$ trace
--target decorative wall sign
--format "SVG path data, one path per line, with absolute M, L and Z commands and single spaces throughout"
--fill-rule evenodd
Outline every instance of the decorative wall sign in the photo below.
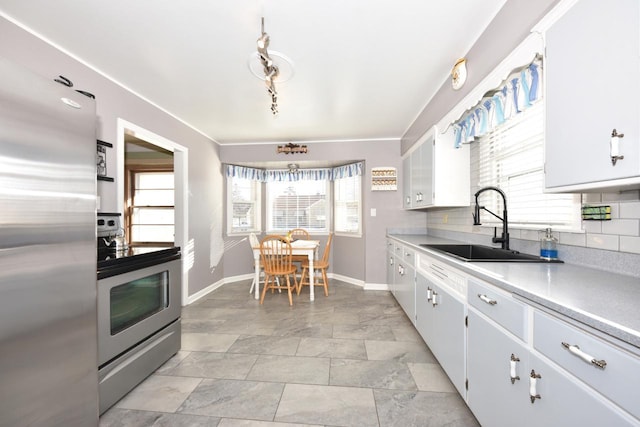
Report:
M 298 144 L 289 143 L 285 145 L 281 145 L 277 146 L 277 153 L 292 154 L 301 153 L 307 153 L 307 146 Z

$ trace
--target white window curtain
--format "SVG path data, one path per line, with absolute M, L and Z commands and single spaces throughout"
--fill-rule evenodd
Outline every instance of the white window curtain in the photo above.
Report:
M 459 148 L 462 143 L 469 143 L 493 130 L 510 119 L 525 111 L 540 100 L 542 92 L 541 87 L 542 83 L 541 78 L 542 60 L 538 55 L 533 62 L 513 72 L 509 76 L 496 90 L 489 93 L 474 107 L 469 110 L 453 125 L 455 136 L 455 146 Z

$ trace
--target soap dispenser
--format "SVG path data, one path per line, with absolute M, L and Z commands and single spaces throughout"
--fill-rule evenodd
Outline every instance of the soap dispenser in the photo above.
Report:
M 558 259 L 557 240 L 553 235 L 551 228 L 546 228 L 544 236 L 540 239 L 540 257 L 544 259 L 550 260 L 554 260 Z

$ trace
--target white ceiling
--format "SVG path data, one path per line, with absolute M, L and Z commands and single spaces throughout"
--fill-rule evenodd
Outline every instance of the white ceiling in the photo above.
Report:
M 120 0 L 98 1 L 76 0 L 0 0 L 0 14 L 27 28 L 221 144 L 227 143 L 383 139 L 399 139 L 448 77 L 452 66 L 458 58 L 464 56 L 506 0 L 175 0 Z M 285 54 L 294 64 L 294 75 L 288 82 L 276 83 L 280 115 L 273 117 L 270 111 L 271 102 L 264 83 L 249 71 L 248 60 L 255 51 L 262 15 L 271 41 L 269 49 Z

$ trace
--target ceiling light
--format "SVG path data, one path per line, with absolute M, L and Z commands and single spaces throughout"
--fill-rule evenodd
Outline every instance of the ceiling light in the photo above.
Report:
M 264 17 L 261 18 L 261 35 L 257 41 L 257 48 L 260 61 L 263 67 L 264 74 L 268 92 L 271 94 L 271 103 L 272 101 L 271 110 L 273 115 L 278 115 L 277 102 L 277 93 L 275 87 L 274 79 L 278 76 L 279 70 L 270 57 L 267 49 L 269 45 L 270 39 L 269 35 L 264 30 Z

